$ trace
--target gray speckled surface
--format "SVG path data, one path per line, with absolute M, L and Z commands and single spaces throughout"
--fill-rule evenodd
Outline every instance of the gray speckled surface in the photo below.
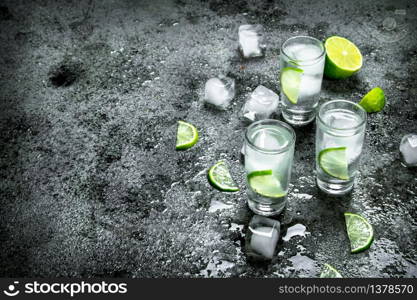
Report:
M 324 262 L 332 264 L 346 277 L 417 277 L 417 261 L 417 171 L 400 165 L 398 148 L 401 137 L 406 133 L 417 132 L 417 43 L 411 32 L 417 25 L 417 9 L 414 1 L 318 1 L 314 3 L 305 0 L 266 2 L 245 0 L 233 1 L 86 1 L 81 4 L 77 1 L 6 1 L 0 3 L 0 78 L 1 122 L 0 277 L 41 276 L 194 277 L 198 276 L 289 277 L 315 277 Z M 321 100 L 344 98 L 358 101 L 371 88 L 378 85 L 385 89 L 388 103 L 384 111 L 369 116 L 366 147 L 356 187 L 352 194 L 340 199 L 329 198 L 317 191 L 314 180 L 314 124 L 298 130 L 293 176 L 288 208 L 280 218 L 284 233 L 288 226 L 300 223 L 306 226 L 308 235 L 279 242 L 279 255 L 269 264 L 255 264 L 247 261 L 244 251 L 244 235 L 251 214 L 246 206 L 245 191 L 227 194 L 214 190 L 206 180 L 206 170 L 219 159 L 227 159 L 237 182 L 243 187 L 244 178 L 239 159 L 243 128 L 236 116 L 248 93 L 260 84 L 279 92 L 278 67 L 279 46 L 289 36 L 307 34 L 321 39 L 335 34 L 347 37 L 358 45 L 364 56 L 364 67 L 355 77 L 341 81 L 324 80 Z M 236 79 L 237 95 L 229 111 L 221 112 L 204 107 L 200 101 L 205 80 L 222 72 Z M 369 250 L 355 255 L 350 254 L 343 216 L 344 211 L 358 212 L 368 218 L 375 228 L 375 242 Z M 262 23 L 266 28 L 267 49 L 265 58 L 246 61 L 241 59 L 236 49 L 237 27 L 246 23 Z M 201 140 L 189 151 L 175 152 L 176 121 L 180 119 L 191 122 L 199 129 Z M 229 203 L 226 209 L 209 212 L 211 201 Z M 389 31 L 391 22 L 396 19 L 396 29 Z

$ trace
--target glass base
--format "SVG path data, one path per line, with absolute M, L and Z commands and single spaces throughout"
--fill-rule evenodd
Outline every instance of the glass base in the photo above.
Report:
M 248 199 L 248 205 L 251 210 L 256 214 L 264 216 L 272 216 L 280 214 L 284 209 L 286 204 L 286 200 L 275 204 L 269 204 L 261 203 Z
M 316 178 L 317 186 L 324 192 L 331 195 L 339 196 L 344 195 L 348 193 L 352 190 L 354 183 L 354 181 L 349 181 L 345 183 L 332 183 L 323 181 L 318 178 Z
M 302 126 L 307 124 L 311 122 L 315 119 L 316 112 L 315 110 L 309 111 L 301 111 L 287 110 L 283 108 L 282 113 L 283 118 L 289 123 L 296 126 Z

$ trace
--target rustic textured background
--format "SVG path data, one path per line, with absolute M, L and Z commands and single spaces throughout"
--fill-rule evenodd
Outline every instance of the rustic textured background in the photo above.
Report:
M 414 1 L 275 1 L 156 1 L 10 1 L 0 1 L 0 93 L 1 107 L 0 276 L 100 276 L 165 277 L 228 276 L 267 277 L 315 277 L 325 262 L 332 264 L 347 277 L 417 277 L 417 171 L 400 165 L 398 148 L 403 134 L 417 131 L 417 43 L 414 33 L 417 23 L 417 9 Z M 356 187 L 352 194 L 340 199 L 329 198 L 318 192 L 314 182 L 314 124 L 297 130 L 295 162 L 288 208 L 280 218 L 283 224 L 282 233 L 291 225 L 304 224 L 308 234 L 279 243 L 279 255 L 269 264 L 256 264 L 247 261 L 244 250 L 244 237 L 251 214 L 247 208 L 243 174 L 239 159 L 243 128 L 236 116 L 249 92 L 260 84 L 279 92 L 279 46 L 286 38 L 296 35 L 311 35 L 321 39 L 335 34 L 347 37 L 358 45 L 364 55 L 364 67 L 355 77 L 342 81 L 324 80 L 321 102 L 338 97 L 358 101 L 371 87 L 380 86 L 386 90 L 388 103 L 384 111 L 369 116 L 366 147 Z M 236 78 L 237 94 L 229 111 L 221 112 L 204 107 L 200 101 L 205 80 L 220 73 Z M 358 212 L 368 218 L 375 228 L 375 241 L 370 250 L 356 255 L 350 254 L 343 216 L 344 211 Z M 236 49 L 238 25 L 257 22 L 265 26 L 267 45 L 266 58 L 247 61 L 241 59 Z M 206 181 L 206 169 L 220 159 L 226 159 L 242 189 L 240 193 L 226 194 L 213 189 Z M 174 151 L 176 122 L 181 119 L 194 123 L 202 137 L 196 147 L 183 152 Z

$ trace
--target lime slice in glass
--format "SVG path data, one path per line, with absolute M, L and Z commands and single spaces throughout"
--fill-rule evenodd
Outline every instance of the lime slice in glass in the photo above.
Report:
M 321 169 L 327 174 L 333 177 L 343 180 L 349 180 L 348 169 L 348 165 L 346 153 L 346 147 L 340 147 L 336 148 L 328 148 L 323 150 L 319 152 L 318 162 Z
M 281 70 L 281 76 L 280 78 L 282 91 L 291 103 L 295 104 L 297 103 L 300 89 L 301 80 L 303 72 L 303 70 L 296 68 L 290 67 L 286 67 Z
M 210 183 L 216 188 L 222 191 L 227 191 L 234 192 L 239 190 L 239 189 L 231 176 L 226 164 L 224 161 L 219 161 L 213 166 L 209 169 L 208 174 L 208 178 Z
M 198 132 L 196 128 L 191 124 L 187 123 L 183 121 L 178 121 L 177 135 L 176 142 L 176 149 L 179 150 L 184 150 L 189 148 L 196 144 L 198 140 Z
M 262 170 L 260 171 L 255 171 L 248 174 L 248 180 L 249 184 L 253 191 L 260 195 L 265 197 L 276 198 L 282 197 L 286 195 L 286 193 L 283 189 L 281 185 L 279 180 L 274 176 L 272 170 Z
M 351 253 L 357 253 L 365 250 L 369 248 L 373 241 L 374 235 L 373 229 L 366 219 L 359 215 L 351 213 L 344 213 L 347 231 L 351 246 Z
M 324 74 L 330 78 L 339 79 L 350 77 L 361 69 L 363 61 L 361 53 L 359 49 L 350 41 L 345 38 L 337 36 L 333 36 L 328 38 L 325 42 L 326 56 L 326 60 L 325 65 Z
M 333 267 L 330 265 L 326 263 L 325 263 L 321 273 L 320 276 L 320 278 L 343 278 L 341 274 Z
M 375 87 L 365 95 L 359 103 L 368 113 L 377 112 L 381 111 L 384 108 L 385 104 L 385 95 L 383 90 L 379 87 Z

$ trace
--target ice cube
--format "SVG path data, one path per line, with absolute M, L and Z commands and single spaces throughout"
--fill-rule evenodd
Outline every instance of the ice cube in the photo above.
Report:
M 278 239 L 278 233 L 276 229 L 271 227 L 259 227 L 252 230 L 251 244 L 251 248 L 256 252 L 262 255 L 267 258 L 272 259 Z
M 402 160 L 405 165 L 409 167 L 413 167 L 417 166 L 417 134 L 408 134 L 403 137 L 400 144 L 400 149 Z
M 298 60 L 312 60 L 319 57 L 321 55 L 322 51 L 321 49 L 314 45 L 302 45 L 295 53 L 297 61 Z
M 248 254 L 255 256 L 259 258 L 268 259 L 272 259 L 275 253 L 276 246 L 279 238 L 280 223 L 275 220 L 261 216 L 255 215 L 252 219 L 249 225 L 250 234 L 249 239 L 249 245 Z
M 292 237 L 296 236 L 300 236 L 305 237 L 306 233 L 306 228 L 304 225 L 300 224 L 295 224 L 295 225 L 288 228 L 287 231 L 286 235 L 283 238 L 284 241 L 289 241 Z
M 256 24 L 258 25 L 241 25 L 239 28 L 239 48 L 241 52 L 245 58 L 255 57 L 259 57 L 264 55 L 265 46 L 263 43 L 263 34 L 264 30 L 262 25 Z
M 208 210 L 209 213 L 217 212 L 218 211 L 232 208 L 233 206 L 234 205 L 224 203 L 220 201 L 214 200 L 212 198 L 210 206 Z
M 327 113 L 324 117 L 325 122 L 333 128 L 338 129 L 347 129 L 354 128 L 359 125 L 361 122 L 361 118 L 351 113 L 337 112 L 333 113 Z
M 313 60 L 313 63 L 300 63 L 300 65 L 294 65 L 294 67 L 300 68 L 303 70 L 303 74 L 312 76 L 315 75 L 321 79 L 323 73 L 324 65 L 324 55 L 320 60 L 315 58 L 319 58 L 322 53 L 322 49 L 314 45 L 304 44 L 295 44 L 290 46 L 286 49 L 286 53 L 294 60 L 298 61 Z
M 314 76 L 317 78 L 315 79 L 320 79 L 320 84 L 323 76 L 324 65 L 325 61 L 324 56 L 321 61 L 310 65 L 299 66 L 303 70 L 303 74 L 305 75 Z
M 285 52 L 291 59 L 296 60 L 297 58 L 297 53 L 305 46 L 302 44 L 294 44 L 296 43 L 289 45 L 285 48 Z
M 265 130 L 261 130 L 255 137 L 254 140 L 254 144 L 258 147 L 271 150 L 281 148 L 281 144 L 279 140 L 274 136 L 270 134 Z
M 235 83 L 234 79 L 228 77 L 222 76 L 217 77 L 219 78 L 212 78 L 207 81 L 205 85 L 205 93 L 204 100 L 208 103 L 213 105 L 221 109 L 226 109 L 235 95 Z
M 249 98 L 246 102 L 242 109 L 241 114 L 244 120 L 251 122 L 258 120 L 265 119 L 269 118 L 278 108 L 279 100 L 279 96 L 271 90 L 261 85 L 253 91 Z
M 299 90 L 299 98 L 310 97 L 314 96 L 320 93 L 322 81 L 322 78 L 318 76 L 312 76 L 304 74 L 303 74 L 301 78 L 301 80 Z

